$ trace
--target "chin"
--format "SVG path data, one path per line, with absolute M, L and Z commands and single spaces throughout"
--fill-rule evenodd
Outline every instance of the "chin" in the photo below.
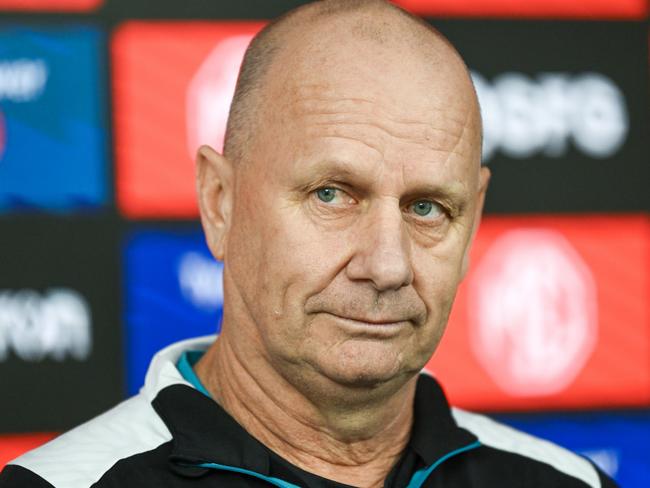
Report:
M 398 375 L 394 374 L 388 374 L 384 372 L 376 371 L 347 371 L 343 372 L 333 372 L 327 375 L 330 380 L 342 386 L 347 388 L 367 390 L 372 390 L 385 385 L 390 382 L 395 380 Z
M 332 381 L 342 386 L 352 388 L 373 389 L 394 381 L 404 376 L 406 372 L 401 360 L 401 355 L 381 347 L 376 348 L 368 347 L 348 347 L 335 351 L 329 351 L 328 357 L 320 358 L 318 368 L 322 374 Z

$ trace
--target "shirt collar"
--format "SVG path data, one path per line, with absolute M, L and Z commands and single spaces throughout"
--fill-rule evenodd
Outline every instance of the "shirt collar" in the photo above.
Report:
M 170 459 L 173 463 L 180 465 L 190 465 L 204 463 L 215 463 L 227 466 L 238 467 L 265 475 L 269 475 L 269 458 L 267 448 L 253 437 L 213 400 L 197 390 L 187 385 L 172 385 L 161 391 L 153 402 L 153 406 L 169 429 L 173 437 Z
M 244 468 L 265 475 L 269 474 L 269 457 L 267 448 L 254 438 L 212 399 L 199 391 L 181 375 L 176 364 L 184 352 L 190 350 L 206 350 L 217 336 L 208 336 L 175 344 L 165 349 L 154 357 L 146 378 L 144 392 L 150 398 L 155 409 L 169 429 L 173 437 L 171 458 L 178 466 L 209 462 Z M 444 393 L 437 381 L 428 374 L 423 373 L 418 376 L 414 405 L 414 423 L 409 445 L 422 459 L 426 465 L 431 465 L 448 453 L 477 441 L 476 436 L 457 426 Z
M 477 437 L 468 431 L 459 427 L 453 417 L 450 406 L 440 385 L 433 377 L 426 373 L 421 373 L 418 378 L 414 403 L 414 422 L 409 446 L 424 460 L 426 465 L 432 465 L 442 457 L 451 452 L 477 441 Z
M 170 345 L 155 354 L 151 362 L 145 377 L 145 382 L 141 392 L 151 403 L 163 389 L 169 386 L 183 384 L 191 387 L 191 385 L 180 373 L 176 365 L 179 359 L 184 352 L 190 350 L 204 351 L 208 349 L 213 342 L 217 339 L 217 335 L 210 335 L 181 341 Z

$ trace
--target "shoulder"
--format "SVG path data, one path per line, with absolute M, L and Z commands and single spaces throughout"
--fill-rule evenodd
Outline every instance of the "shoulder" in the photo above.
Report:
M 20 487 L 41 488 L 52 488 L 54 486 L 36 474 L 21 466 L 9 464 L 0 473 L 0 488 L 16 488 Z
M 456 408 L 452 408 L 452 413 L 459 427 L 466 429 L 477 436 L 482 445 L 506 456 L 500 456 L 519 466 L 524 466 L 528 472 L 548 472 L 550 477 L 559 475 L 566 480 L 573 480 L 579 484 L 575 486 L 586 486 L 595 488 L 616 487 L 615 483 L 602 473 L 588 460 L 572 452 L 549 441 L 538 438 L 500 423 L 484 415 L 469 412 Z
M 170 440 L 172 436 L 145 396 L 141 394 L 123 402 L 112 409 L 68 432 L 39 448 L 29 452 L 11 462 L 0 475 L 0 488 L 8 488 L 16 486 L 87 488 L 97 481 L 119 461 L 154 449 Z M 30 485 L 25 485 L 25 480 L 29 480 Z

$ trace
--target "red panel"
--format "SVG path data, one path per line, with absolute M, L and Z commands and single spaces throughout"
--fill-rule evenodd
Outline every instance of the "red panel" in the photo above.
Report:
M 104 0 L 0 0 L 0 10 L 15 10 L 13 11 L 24 10 L 59 11 L 87 11 L 92 10 L 100 6 Z
M 644 0 L 397 0 L 393 2 L 419 15 L 446 16 L 481 17 L 495 17 L 554 18 L 597 19 L 640 19 L 646 16 L 648 11 L 648 2 Z
M 0 470 L 9 462 L 22 454 L 43 444 L 55 437 L 58 434 L 48 433 L 40 433 L 36 434 L 0 435 Z
M 123 25 L 114 36 L 112 44 L 114 83 L 115 123 L 118 206 L 128 217 L 194 217 L 198 215 L 194 178 L 194 155 L 198 146 L 204 142 L 220 149 L 235 81 L 243 53 L 249 40 L 264 24 L 257 22 L 197 22 L 163 23 L 130 22 Z
M 650 404 L 650 219 L 642 216 L 575 216 L 501 217 L 491 216 L 484 219 L 473 248 L 470 271 L 459 291 L 444 339 L 427 368 L 440 378 L 454 404 L 465 407 L 492 410 L 511 410 L 560 408 L 634 406 Z

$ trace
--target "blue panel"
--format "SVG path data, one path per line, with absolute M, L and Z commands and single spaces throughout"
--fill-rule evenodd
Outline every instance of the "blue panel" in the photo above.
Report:
M 216 333 L 218 329 L 223 299 L 222 284 L 222 264 L 215 261 L 209 252 L 200 229 L 173 232 L 141 231 L 133 233 L 127 241 L 124 250 L 125 305 L 127 380 L 129 394 L 135 394 L 143 383 L 147 367 L 154 353 L 173 342 L 187 338 Z
M 650 440 L 650 412 L 634 412 L 630 413 L 596 413 L 517 416 L 498 416 L 499 420 L 519 429 L 540 437 L 548 439 L 573 451 L 588 456 L 622 486 L 628 488 L 646 488 L 650 479 L 650 451 L 648 447 Z
M 61 211 L 92 209 L 106 203 L 107 197 L 106 95 L 104 57 L 105 36 L 94 28 L 77 26 L 38 28 L 5 27 L 0 27 L 0 211 L 43 209 Z

